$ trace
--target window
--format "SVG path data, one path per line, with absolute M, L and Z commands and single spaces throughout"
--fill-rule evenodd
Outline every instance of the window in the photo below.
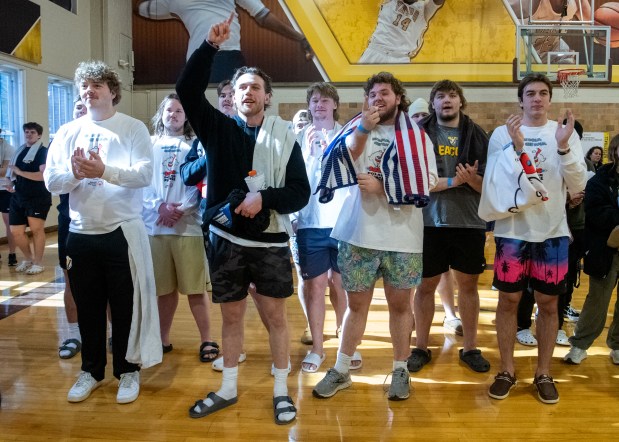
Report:
M 9 66 L 0 64 L 0 128 L 2 128 L 2 132 L 0 136 L 12 145 L 16 147 L 21 144 L 21 130 L 23 110 L 22 91 L 21 72 L 18 70 Z
M 72 120 L 73 99 L 75 95 L 73 83 L 67 81 L 54 79 L 49 78 L 48 87 L 48 107 L 50 140 L 52 139 L 59 128 L 64 124 Z

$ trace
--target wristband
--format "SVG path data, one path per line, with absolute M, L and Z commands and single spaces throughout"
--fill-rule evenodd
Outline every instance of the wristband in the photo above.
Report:
M 447 187 L 450 188 L 452 187 L 453 182 L 453 178 L 449 177 L 447 181 Z
M 215 48 L 215 49 L 219 50 L 219 45 L 215 43 L 210 41 L 211 40 L 206 40 L 208 44 Z
M 357 128 L 361 133 L 365 134 L 369 134 L 370 132 L 371 131 L 366 129 L 362 126 L 361 122 L 357 127 Z
M 565 150 L 557 149 L 558 156 L 559 155 L 564 155 L 568 154 L 571 150 L 571 148 L 567 147 L 569 148 Z

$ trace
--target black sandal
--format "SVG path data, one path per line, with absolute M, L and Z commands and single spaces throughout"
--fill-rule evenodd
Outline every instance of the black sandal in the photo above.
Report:
M 206 341 L 201 344 L 199 353 L 200 361 L 206 363 L 213 362 L 219 355 L 220 349 L 219 351 L 219 346 L 216 342 Z M 205 347 L 213 347 L 210 349 L 205 350 Z
M 80 352 L 81 348 L 81 342 L 77 339 L 66 339 L 59 348 L 59 356 L 62 359 L 69 359 L 75 356 Z M 60 352 L 64 351 L 68 351 L 70 353 L 67 355 L 61 355 Z
M 290 423 L 294 421 L 296 417 L 297 410 L 291 397 L 289 396 L 279 396 L 273 398 L 274 415 L 275 423 L 278 425 L 285 425 Z M 295 416 L 291 419 L 286 421 L 279 419 L 279 416 L 284 413 L 288 413 L 289 412 L 294 412 Z M 291 405 L 279 408 L 278 409 L 277 405 L 282 402 L 286 402 L 291 404 Z

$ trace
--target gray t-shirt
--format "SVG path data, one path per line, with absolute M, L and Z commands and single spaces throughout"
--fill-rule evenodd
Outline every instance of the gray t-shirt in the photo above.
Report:
M 431 192 L 429 205 L 423 209 L 424 225 L 430 227 L 475 228 L 485 229 L 485 222 L 477 214 L 480 198 L 480 194 L 467 185 L 462 185 L 438 192 Z M 459 151 L 460 134 L 458 129 L 439 125 L 437 132 L 437 144 L 434 148 L 438 173 L 438 177 L 455 177 Z

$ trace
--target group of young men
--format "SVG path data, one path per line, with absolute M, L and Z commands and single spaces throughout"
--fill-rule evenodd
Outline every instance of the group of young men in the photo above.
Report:
M 365 82 L 362 112 L 341 128 L 335 123 L 339 101 L 334 87 L 322 83 L 308 89 L 308 103 L 313 124 L 303 132 L 299 144 L 287 121 L 266 114 L 272 95 L 271 79 L 258 68 L 241 67 L 231 80 L 236 111 L 231 117 L 217 110 L 204 96 L 218 48 L 229 39 L 231 19 L 212 25 L 205 41 L 193 52 L 177 82 L 177 96 L 169 96 L 159 111 L 176 124 L 177 149 L 154 150 L 145 125 L 114 110 L 122 92 L 116 73 L 100 62 L 82 63 L 74 76 L 88 114 L 60 128 L 51 146 L 44 178 L 49 191 L 69 194 L 71 221 L 66 262 L 82 336 L 82 373 L 67 397 L 72 402 L 84 401 L 103 379 L 106 360 L 106 308 L 109 301 L 113 326 L 114 375 L 120 379 L 118 403 L 132 402 L 139 395 L 139 370 L 158 363 L 171 344 L 164 339 L 180 292 L 187 292 L 204 342 L 204 358 L 216 352 L 207 327 L 203 330 L 205 277 L 192 288 L 155 278 L 150 246 L 164 256 L 200 249 L 196 243 L 197 190 L 175 186 L 179 178 L 166 167 L 188 153 L 180 147 L 187 119 L 206 153 L 198 166 L 205 170 L 207 192 L 203 220 L 208 232 L 208 261 L 213 300 L 222 311 L 223 375 L 221 387 L 189 407 L 190 417 L 203 417 L 237 403 L 238 365 L 243 350 L 244 316 L 249 291 L 268 331 L 273 363 L 274 387 L 272 405 L 276 424 L 288 424 L 296 418 L 296 405 L 288 392 L 289 340 L 285 301 L 294 291 L 288 239 L 296 230 L 304 298 L 314 344 L 303 364 L 303 371 L 315 372 L 323 361 L 322 330 L 324 323 L 324 292 L 329 281 L 345 290 L 347 302 L 335 364 L 312 390 L 316 398 L 327 398 L 350 386 L 356 348 L 363 335 L 376 281 L 383 277 L 394 356 L 388 399 L 403 400 L 410 396 L 410 371 L 418 371 L 432 359 L 427 340 L 434 313 L 434 291 L 441 275 L 453 268 L 458 285 L 464 340 L 459 358 L 476 373 L 491 369 L 476 343 L 479 308 L 478 277 L 484 270 L 485 221 L 495 220 L 496 253 L 493 284 L 500 290 L 496 325 L 502 367 L 488 393 L 494 399 L 505 399 L 516 382 L 513 353 L 516 330 L 516 306 L 524 288 L 533 287 L 539 307 L 538 329 L 539 357 L 534 381 L 541 401 L 555 404 L 559 399 L 549 368 L 557 330 L 556 296 L 564 291 L 569 233 L 564 214 L 566 190 L 579 191 L 585 187 L 586 170 L 571 111 L 565 125 L 548 119 L 553 87 L 545 75 L 531 74 L 521 81 L 517 92 L 522 114 L 513 115 L 490 137 L 463 112 L 467 103 L 460 85 L 448 80 L 438 82 L 431 91 L 429 115 L 417 124 L 408 115 L 409 101 L 402 83 L 390 73 L 380 72 Z M 153 169 L 161 178 L 160 190 L 147 199 L 152 209 L 148 232 L 142 220 L 143 188 L 153 184 Z M 409 293 L 419 285 L 414 305 L 417 341 L 411 353 L 409 345 L 414 322 Z M 322 205 L 338 210 L 337 218 L 322 210 Z M 168 321 L 158 322 L 163 302 Z M 256 189 L 247 174 L 262 180 Z M 159 293 L 159 314 L 151 295 Z M 183 236 L 194 237 L 185 244 L 176 240 Z M 294 224 L 288 215 L 299 212 Z

